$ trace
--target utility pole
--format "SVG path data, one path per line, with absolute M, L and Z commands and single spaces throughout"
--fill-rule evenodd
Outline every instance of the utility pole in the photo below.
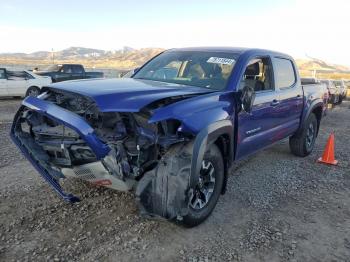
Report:
M 52 64 L 54 64 L 54 49 L 52 47 Z

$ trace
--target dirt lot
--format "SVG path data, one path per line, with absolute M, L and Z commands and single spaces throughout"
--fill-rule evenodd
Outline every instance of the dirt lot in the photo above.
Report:
M 11 142 L 8 136 L 11 120 L 16 109 L 20 105 L 20 100 L 0 100 L 0 207 L 0 261 L 160 261 L 350 261 L 350 103 L 346 102 L 331 111 L 323 122 L 314 152 L 308 157 L 301 159 L 290 154 L 287 141 L 283 141 L 235 165 L 229 178 L 227 193 L 220 198 L 219 203 L 211 217 L 204 224 L 192 229 L 185 229 L 172 223 L 145 219 L 139 216 L 131 193 L 121 193 L 106 189 L 94 187 L 77 181 L 68 181 L 64 184 L 65 188 L 81 196 L 83 201 L 74 205 L 64 203 L 51 189 L 21 155 Z M 321 155 L 328 136 L 333 129 L 336 136 L 336 157 L 339 161 L 339 165 L 335 167 L 326 166 L 316 163 L 316 159 Z

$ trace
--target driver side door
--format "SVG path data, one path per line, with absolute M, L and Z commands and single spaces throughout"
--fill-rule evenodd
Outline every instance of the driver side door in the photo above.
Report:
M 250 61 L 241 80 L 240 89 L 247 85 L 254 88 L 255 94 L 256 95 L 252 109 L 250 113 L 248 113 L 243 110 L 238 114 L 238 133 L 237 142 L 236 159 L 241 159 L 279 140 L 279 127 L 280 123 L 279 114 L 279 95 L 275 88 L 273 74 L 271 58 L 269 57 L 257 57 Z
M 12 71 L 8 73 L 7 90 L 9 96 L 24 96 L 29 86 L 29 82 L 25 72 L 23 71 Z

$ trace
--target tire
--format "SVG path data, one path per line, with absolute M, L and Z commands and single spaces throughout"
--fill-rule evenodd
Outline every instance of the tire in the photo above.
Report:
M 339 100 L 339 97 L 337 95 L 333 94 L 332 96 L 331 94 L 330 101 L 331 105 L 332 103 L 332 106 L 337 104 Z
M 29 87 L 27 91 L 25 96 L 27 97 L 29 96 L 33 96 L 35 97 L 39 95 L 40 93 L 40 89 L 38 87 L 34 86 L 30 87 Z
M 325 110 L 323 112 L 323 117 L 327 116 L 329 108 L 328 110 L 328 104 L 327 102 Z
M 333 105 L 334 103 L 334 105 L 338 105 L 339 103 L 340 96 L 338 95 L 339 96 L 335 96 L 334 101 Z
M 215 183 L 213 186 L 213 191 L 210 196 L 208 202 L 202 208 L 198 209 L 192 206 L 191 201 L 194 199 L 190 198 L 189 209 L 189 213 L 183 217 L 182 224 L 187 227 L 193 227 L 198 225 L 204 221 L 213 211 L 217 203 L 221 193 L 224 181 L 224 163 L 222 154 L 218 147 L 213 143 L 206 152 L 204 156 L 203 163 L 210 163 L 214 169 L 213 173 L 213 177 L 215 177 Z M 204 168 L 203 166 L 201 173 Z M 193 193 L 193 197 L 195 197 Z
M 302 130 L 296 134 L 290 137 L 289 140 L 290 149 L 293 154 L 297 156 L 304 157 L 310 154 L 312 151 L 314 147 L 315 141 L 317 134 L 318 125 L 317 120 L 315 114 L 312 113 L 308 118 Z M 312 133 L 312 138 L 311 135 L 311 131 Z
M 339 97 L 338 104 L 337 102 L 338 105 L 342 104 L 343 100 L 343 96 L 341 94 Z

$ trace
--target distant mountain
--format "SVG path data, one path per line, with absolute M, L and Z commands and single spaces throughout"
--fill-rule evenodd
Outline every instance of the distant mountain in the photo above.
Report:
M 331 72 L 346 73 L 350 73 L 350 68 L 346 66 L 328 63 L 319 59 L 296 59 L 297 65 L 298 63 L 299 70 L 311 71 L 315 70 L 319 72 Z
M 55 63 L 79 63 L 83 64 L 87 67 L 97 67 L 123 69 L 130 69 L 141 65 L 165 49 L 159 48 L 148 48 L 136 49 L 127 46 L 116 50 L 105 50 L 81 47 L 72 47 L 62 50 L 53 52 L 47 51 L 40 51 L 28 54 L 22 53 L 6 53 L 0 54 L 0 64 L 23 65 L 39 66 L 53 63 L 53 57 Z M 350 68 L 344 66 L 327 63 L 319 59 L 307 58 L 309 59 L 297 59 L 296 61 L 300 70 L 306 75 L 308 71 L 326 72 L 333 73 L 350 73 Z
M 0 57 L 14 58 L 31 59 L 46 59 L 51 58 L 54 53 L 55 58 L 60 59 L 71 59 L 75 58 L 94 57 L 98 57 L 106 55 L 108 51 L 96 49 L 79 47 L 71 47 L 69 48 L 55 52 L 43 51 L 39 51 L 27 54 L 23 53 L 12 53 L 0 54 Z
M 141 65 L 151 58 L 163 51 L 165 49 L 157 48 L 148 48 L 136 49 L 125 46 L 124 48 L 109 51 L 97 49 L 80 47 L 72 47 L 62 50 L 53 52 L 47 51 L 40 51 L 27 54 L 25 53 L 4 53 L 0 54 L 0 64 L 23 65 L 28 65 L 28 64 L 37 66 L 50 64 L 54 61 L 56 63 L 80 63 L 90 67 L 101 67 L 125 69 L 129 69 Z
M 76 47 L 70 47 L 70 48 L 59 51 L 55 53 L 55 57 L 57 57 L 57 59 L 72 59 L 76 58 L 93 57 L 100 57 L 106 55 L 108 52 L 104 50 L 94 49 L 90 48 Z

